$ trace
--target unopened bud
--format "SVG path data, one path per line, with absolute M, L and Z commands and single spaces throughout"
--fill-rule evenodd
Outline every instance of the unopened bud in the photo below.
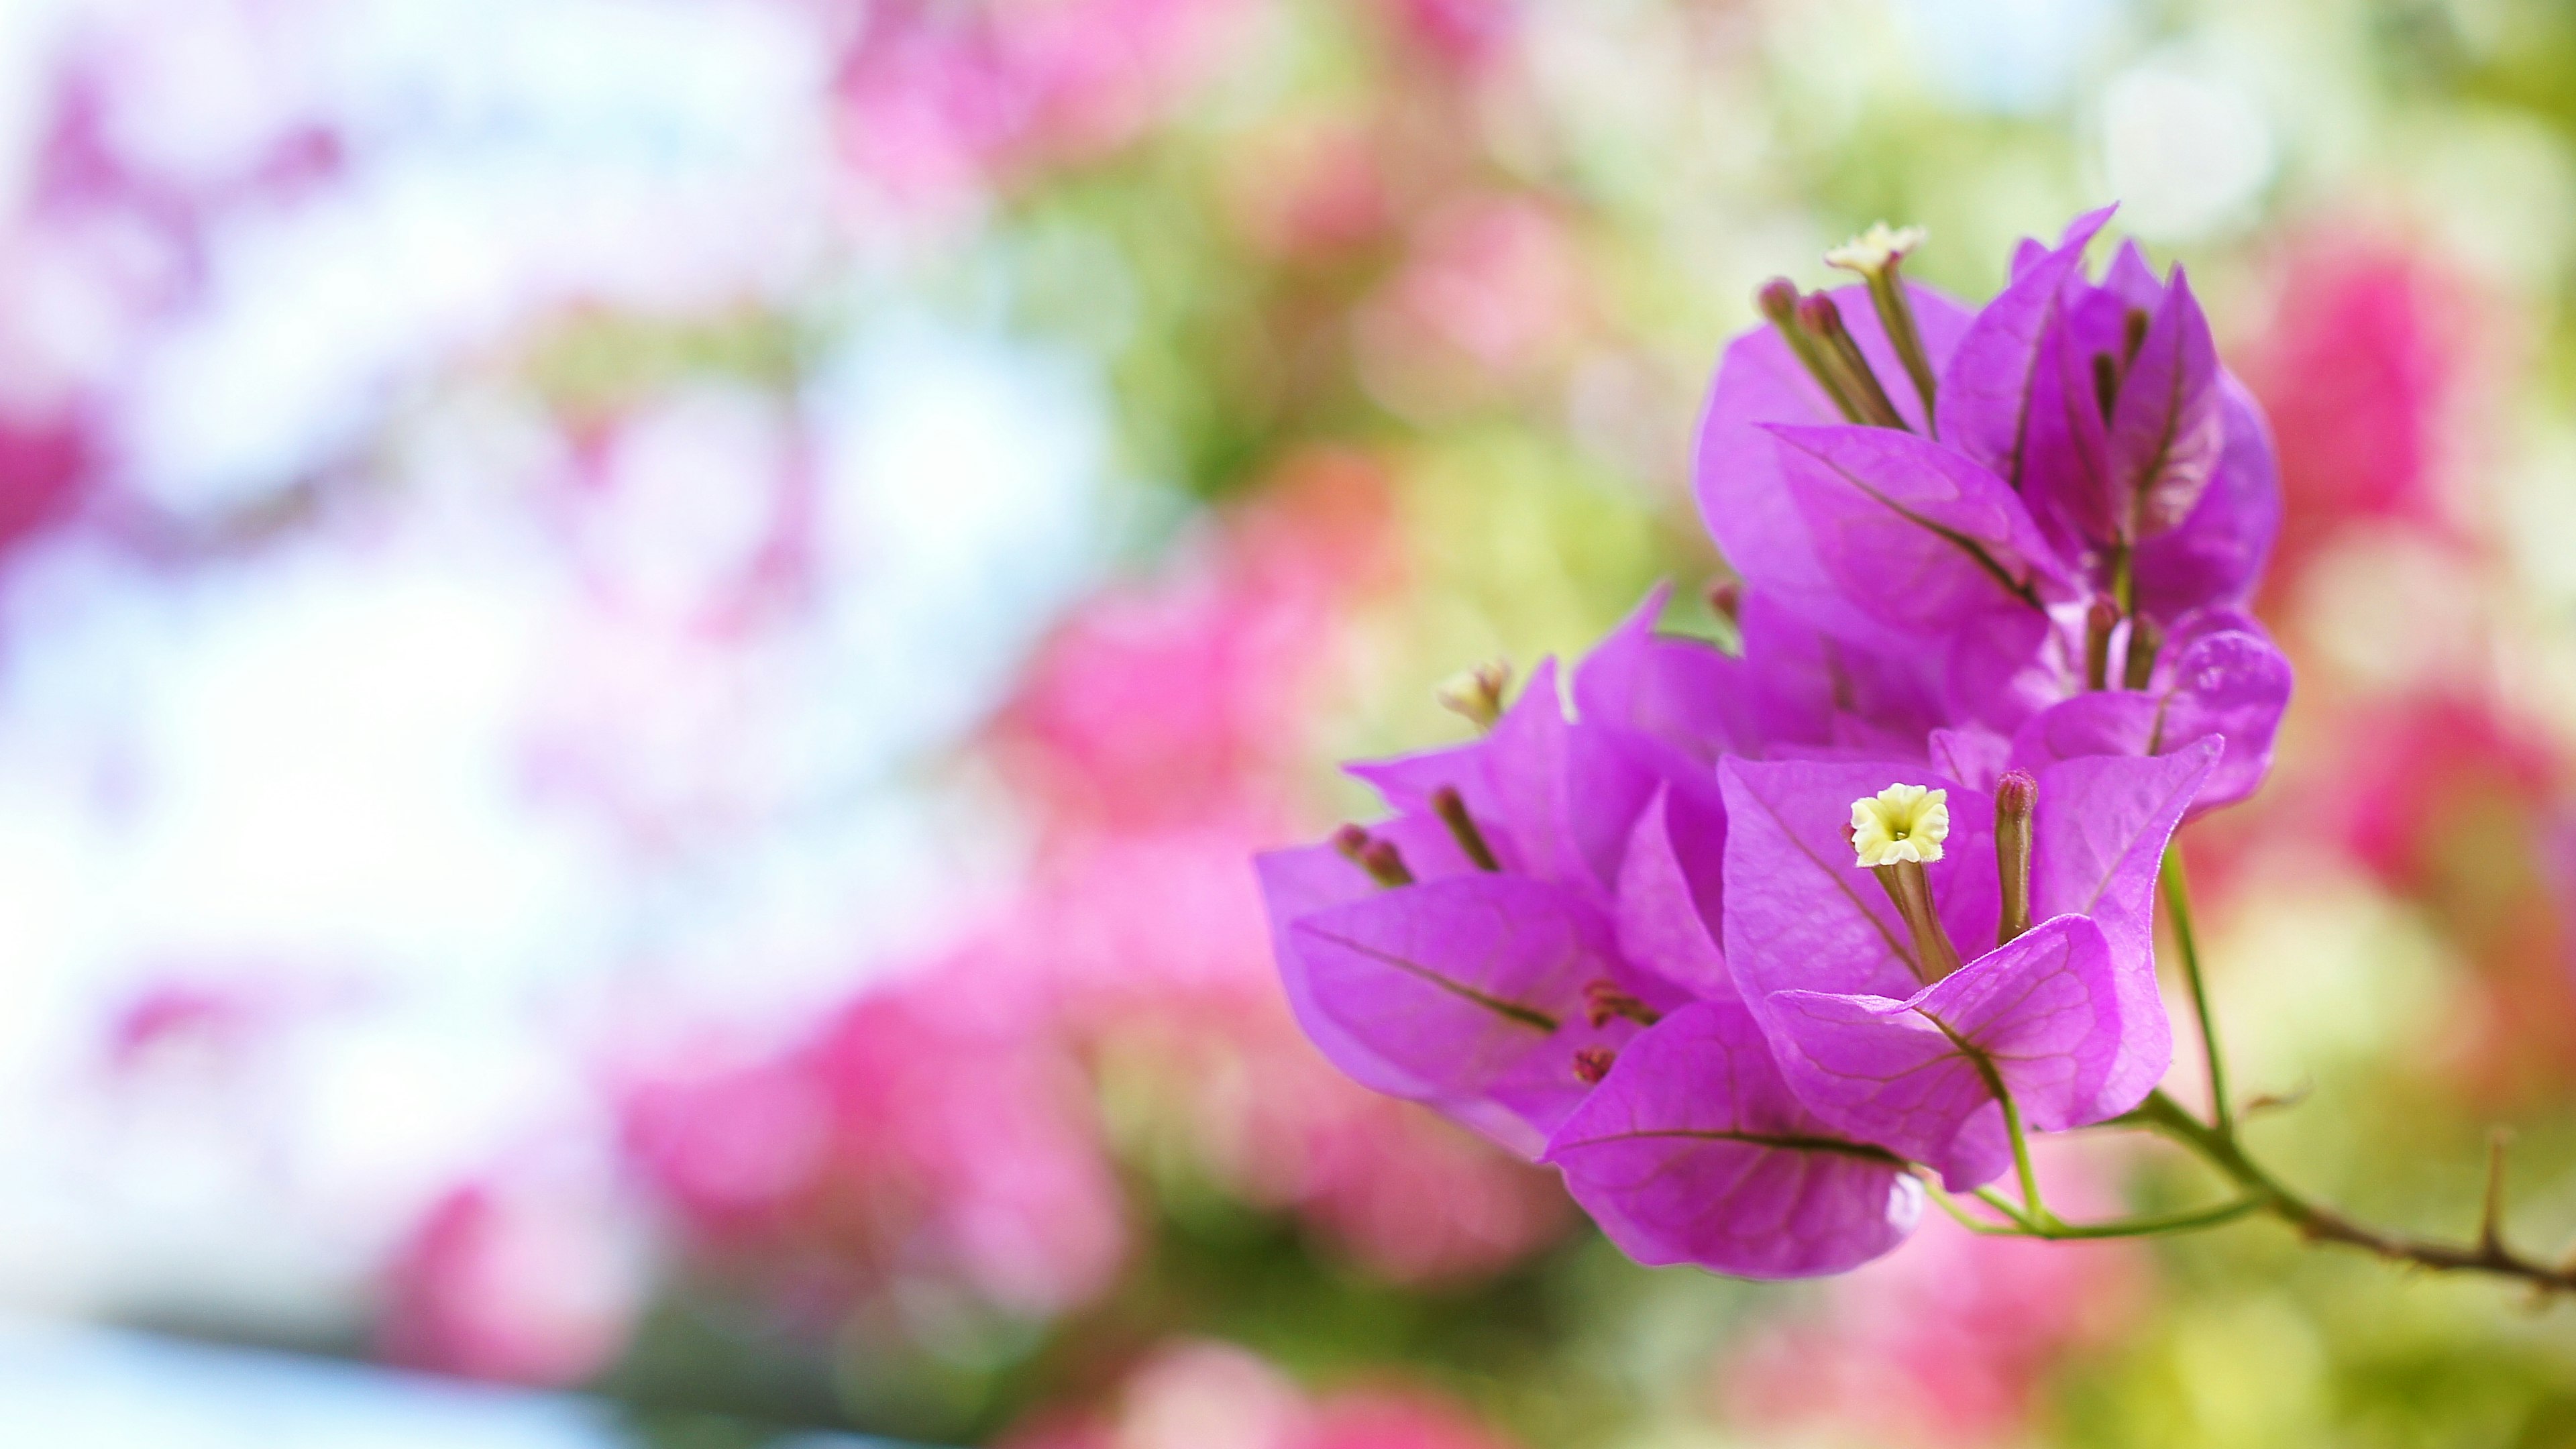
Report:
M 1858 421 L 1877 426 L 1904 429 L 1906 425 L 1845 325 L 1833 297 L 1819 291 L 1801 298 L 1797 307 L 1797 323 L 1816 338 L 1824 360 L 1839 382 Z
M 1745 587 L 1738 579 L 1718 579 L 1707 585 L 1706 599 L 1715 615 L 1730 625 L 1740 629 Z
M 1819 291 L 1801 296 L 1796 300 L 1795 313 L 1797 322 L 1812 334 L 1829 341 L 1847 335 L 1838 306 L 1828 293 Z
M 1453 675 L 1436 689 L 1436 698 L 1443 707 L 1468 719 L 1482 729 L 1490 729 L 1504 712 L 1504 699 L 1512 677 L 1512 668 L 1507 660 L 1496 659 Z
M 1453 786 L 1443 785 L 1431 792 L 1430 804 L 1467 857 L 1479 870 L 1497 873 L 1501 868 L 1497 858 L 1469 813 L 1460 792 Z
M 2144 613 L 2131 615 L 2124 669 L 2124 684 L 2130 690 L 2144 690 L 2149 688 L 2163 640 L 2161 631 Z
M 2032 852 L 2032 828 L 2038 784 L 2031 773 L 2017 769 L 2006 772 L 1997 782 L 1995 794 L 1995 836 L 2001 904 L 1996 944 L 2006 944 L 2031 927 L 2030 877 Z
M 1573 1071 L 1578 1080 L 1587 1086 L 1596 1085 L 1606 1077 L 1616 1060 L 1616 1052 L 1608 1048 L 1589 1046 L 1576 1049 L 1573 1055 Z
M 1380 838 L 1372 838 L 1359 850 L 1358 863 L 1381 885 L 1391 888 L 1412 885 L 1415 879 L 1393 842 Z
M 1624 1018 L 1649 1026 L 1656 1025 L 1662 1016 L 1640 999 L 1609 980 L 1603 979 L 1588 983 L 1584 992 L 1590 1023 L 1596 1030 L 1615 1018 Z
M 2108 688 L 2108 659 L 2112 633 L 2120 618 L 2120 610 L 2110 599 L 2097 597 L 2089 607 L 2087 615 L 2085 649 L 2087 689 L 2100 690 Z
M 1757 305 L 1765 317 L 1776 326 L 1787 327 L 1794 325 L 1800 298 L 1799 288 L 1787 277 L 1774 277 L 1760 286 L 1756 295 Z

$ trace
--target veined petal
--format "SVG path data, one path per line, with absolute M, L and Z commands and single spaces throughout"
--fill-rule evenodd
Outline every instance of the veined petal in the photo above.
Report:
M 1724 813 L 1717 803 L 1667 788 L 1660 791 L 1637 820 L 1620 872 L 1614 918 L 1617 941 L 1629 964 L 1689 998 L 1732 1001 L 1738 995 L 1716 937 L 1722 917 L 1721 877 L 1726 830 Z M 1649 995 L 1649 1004 L 1663 1006 L 1670 1000 Z
M 2016 255 L 2012 282 L 1976 315 L 1942 373 L 1938 403 L 1939 438 L 2019 488 L 2033 381 L 2042 357 L 2042 342 L 2057 314 L 2066 282 L 2080 274 L 2084 250 L 2113 213 L 2108 207 L 2076 217 L 2054 249 L 2036 252 L 2028 242 Z
M 1629 1043 L 1600 1087 L 1557 1131 L 1543 1159 L 1561 1168 L 1571 1194 L 1624 1252 L 1645 1265 L 1689 1262 L 1718 1272 L 1755 1278 L 1790 1278 L 1842 1272 L 1888 1252 L 1910 1234 L 1921 1214 L 1921 1189 L 1891 1153 L 1840 1138 L 1788 1091 L 1759 1028 L 1740 1005 L 1709 1002 L 1683 1009 Z
M 2031 1129 L 2055 1130 L 2101 1120 L 2132 1107 L 2156 1079 L 2151 1075 L 2123 1102 L 2139 1073 L 2124 1058 L 2125 1007 L 2101 933 L 2088 919 L 2068 915 L 2048 921 L 1905 1000 L 1795 990 L 1775 995 L 1768 1025 L 1790 1088 L 1823 1119 L 1844 1132 L 1935 1168 L 1954 1191 L 1972 1188 L 2000 1176 L 2012 1160 L 1996 1087 L 2010 1093 Z
M 1843 426 L 1770 428 L 1780 447 L 1783 480 L 1808 527 L 1822 565 L 1854 605 L 1906 634 L 1939 633 L 2017 600 L 2039 613 L 2047 602 L 2073 596 L 2073 581 L 2009 484 L 1956 450 L 1893 429 Z
M 1910 654 L 1879 652 L 1829 635 L 1790 613 L 1764 592 L 1751 591 L 1742 603 L 1743 658 L 1752 683 L 1754 718 L 1762 749 L 1741 754 L 1780 756 L 1794 751 L 1783 747 L 1834 747 L 1881 758 L 1902 758 L 1944 716 L 1937 693 L 1938 673 L 1921 662 L 1929 652 L 1917 647 Z
M 1657 634 L 1654 627 L 1670 594 L 1669 585 L 1659 583 L 1633 613 L 1595 648 L 1573 672 L 1573 691 L 1578 720 L 1588 724 L 1617 725 L 1642 731 L 1705 765 L 1725 753 L 1758 754 L 1762 743 L 1747 664 L 1704 641 Z
M 2150 689 L 2095 691 L 2075 696 L 2034 716 L 2015 734 L 2014 763 L 2036 771 L 2055 761 L 2091 755 L 2155 755 L 2186 749 L 2205 737 L 2215 736 L 2225 745 L 2221 761 L 2202 783 L 2190 811 L 2194 817 L 2250 797 L 2268 773 L 2275 735 L 2291 694 L 2294 679 L 2289 663 L 2249 619 L 2222 614 L 2218 617 L 2241 620 L 2244 627 L 2185 628 L 2166 644 Z
M 2241 607 L 2254 593 L 2280 527 L 2282 504 L 2277 464 L 2269 427 L 2249 393 L 2235 380 L 2222 374 L 2220 384 L 2224 439 L 2212 478 L 2189 515 L 2173 528 L 2141 543 L 2133 561 L 2138 610 L 2168 625 L 2203 607 Z
M 1637 1028 L 1619 1017 L 1593 1028 L 1586 1019 L 1586 985 L 1618 976 L 1619 961 L 1608 923 L 1576 892 L 1521 878 L 1484 873 L 1390 890 L 1291 921 L 1281 962 L 1293 1002 L 1303 1002 L 1327 1028 L 1309 1033 L 1342 1071 L 1375 1090 L 1436 1105 L 1527 1155 L 1588 1090 L 1573 1070 L 1574 1053 L 1583 1047 L 1615 1048 Z
M 2135 538 L 2148 538 L 2173 529 L 2194 511 L 2218 464 L 2226 438 L 2215 345 L 2205 317 L 2178 265 L 2121 384 L 2108 438 L 2111 472 L 2136 520 Z

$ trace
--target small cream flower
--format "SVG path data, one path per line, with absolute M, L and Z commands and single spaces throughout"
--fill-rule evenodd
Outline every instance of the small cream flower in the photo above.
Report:
M 1922 244 L 1928 235 L 1919 225 L 1893 229 L 1882 220 L 1841 246 L 1830 249 L 1824 255 L 1824 261 L 1830 266 L 1867 275 L 1874 275 Z
M 1950 825 L 1945 790 L 1895 783 L 1874 796 L 1855 801 L 1851 808 L 1851 826 L 1858 865 L 1871 868 L 1905 861 L 1928 863 L 1940 860 Z

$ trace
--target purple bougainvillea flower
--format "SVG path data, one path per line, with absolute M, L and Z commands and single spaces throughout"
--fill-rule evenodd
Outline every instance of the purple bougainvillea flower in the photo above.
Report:
M 2292 691 L 2292 667 L 2252 618 L 2229 610 L 2205 610 L 2184 619 L 2166 642 L 2145 690 L 2110 689 L 2080 693 L 2034 716 L 2017 731 L 2012 744 L 2012 763 L 2033 772 L 2079 756 L 2119 754 L 2158 755 L 2190 747 L 2207 736 L 2221 739 L 2225 754 L 2201 787 L 2191 812 L 2194 816 L 2250 797 L 2269 771 L 2274 737 Z
M 1591 903 L 1569 889 L 1523 878 L 1479 872 L 1385 891 L 1298 918 L 1286 926 L 1288 961 L 1302 983 L 1292 996 L 1328 1028 L 1314 1036 L 1340 1069 L 1374 1090 L 1431 1104 L 1514 1149 L 1531 1155 L 1590 1089 L 1580 1065 L 1585 1053 L 1613 1053 L 1639 1029 L 1634 1018 L 1595 1011 L 1599 981 L 1639 995 L 1657 995 L 1656 984 L 1626 966 L 1609 923 Z
M 2135 607 L 2161 626 L 2199 608 L 2241 606 L 2250 595 L 2278 529 L 2280 500 L 2271 438 L 2249 394 L 2220 367 L 2207 322 L 2178 267 L 2169 281 L 2157 280 L 2133 242 L 2122 244 L 2098 285 L 2085 276 L 2082 253 L 2110 216 L 2108 209 L 2079 216 L 2053 249 L 2026 243 L 2012 282 L 1975 316 L 1944 374 L 1938 412 L 1941 439 L 1997 473 L 2027 501 L 2040 527 L 2099 595 L 2119 594 L 2124 565 Z
M 2172 1037 L 2156 994 L 2147 922 L 2161 849 L 2220 754 L 2215 740 L 2163 757 L 2108 756 L 2066 761 L 2037 775 L 2027 910 L 2040 925 L 1994 948 L 2005 899 L 1991 832 L 1993 797 L 1910 764 L 1727 761 L 1720 769 L 1728 818 L 1722 946 L 1743 999 L 1774 1045 L 1790 1088 L 1836 1130 L 1936 1168 L 1954 1188 L 1986 1182 L 2010 1163 L 1997 1086 L 2013 1093 L 2032 1125 L 2050 1130 L 2102 1120 L 2135 1106 L 2169 1065 Z M 1880 881 L 1858 864 L 1844 834 L 1855 807 L 1894 783 L 1947 791 L 1948 829 L 1936 858 L 1921 868 L 1942 935 L 1964 964 L 1946 974 Z
M 1834 425 L 1844 419 L 1776 330 L 1763 327 L 1730 343 L 1715 379 L 1699 437 L 1696 487 L 1699 503 L 1711 533 L 1750 587 L 1835 637 L 1858 644 L 1899 645 L 1905 638 L 1847 595 L 1821 555 L 1802 508 L 1785 485 L 1780 451 L 1764 429 L 1771 425 Z M 1947 364 L 1970 320 L 1965 308 L 1935 291 L 1908 283 L 1906 289 L 1926 353 L 1935 369 Z M 1897 379 L 1904 374 L 1861 285 L 1832 292 L 1844 325 L 1880 379 Z M 1920 404 L 1907 387 L 1890 389 L 1893 404 L 1917 432 L 1925 430 Z
M 1842 1137 L 1790 1092 L 1755 1019 L 1740 1005 L 1707 1002 L 1679 1010 L 1632 1041 L 1600 1087 L 1558 1129 L 1542 1159 L 1558 1165 L 1573 1196 L 1623 1251 L 1644 1264 L 1692 1263 L 1724 1273 L 1757 1278 L 1788 1278 L 1841 1272 L 1888 1252 L 1914 1229 L 1922 1208 L 1922 1189 L 1892 1152 Z
M 1704 707 L 1720 701 L 1742 663 L 1703 643 L 1653 634 L 1660 591 L 1578 671 L 1574 689 L 1585 717 L 1567 719 L 1552 663 L 1543 663 L 1487 736 L 1465 745 L 1350 768 L 1382 792 L 1397 814 L 1338 843 L 1270 853 L 1258 862 L 1290 1006 L 1311 1038 L 1345 1073 L 1378 1090 L 1424 1102 L 1528 1155 L 1591 1086 L 1640 1024 L 1697 999 L 1731 999 L 1734 990 L 1718 945 L 1725 821 L 1712 763 L 1731 741 L 1722 722 L 1703 732 Z M 1357 858 L 1361 844 L 1383 856 L 1374 867 Z

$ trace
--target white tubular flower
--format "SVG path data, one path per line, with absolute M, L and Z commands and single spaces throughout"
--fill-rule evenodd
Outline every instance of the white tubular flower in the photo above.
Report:
M 1921 245 L 1927 238 L 1926 230 L 1918 226 L 1892 228 L 1882 220 L 1844 244 L 1826 251 L 1823 259 L 1830 266 L 1867 275 L 1877 274 Z
M 1854 801 L 1851 808 L 1852 839 L 1859 866 L 1871 868 L 1903 862 L 1931 863 L 1943 858 L 1942 844 L 1950 830 L 1945 790 L 1895 783 L 1873 796 Z

